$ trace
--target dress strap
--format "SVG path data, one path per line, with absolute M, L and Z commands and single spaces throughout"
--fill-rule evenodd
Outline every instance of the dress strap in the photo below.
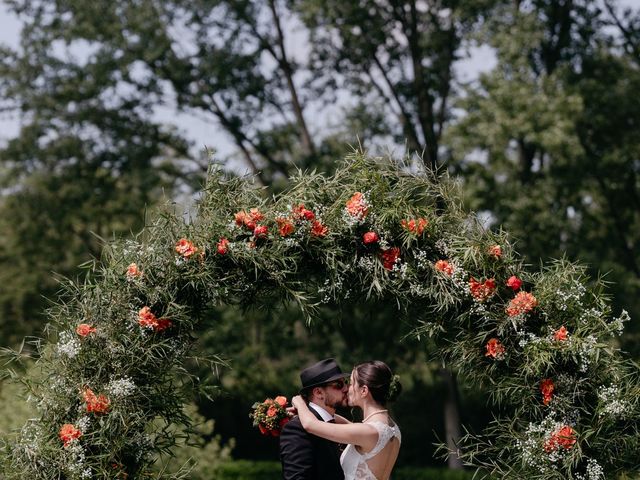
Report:
M 388 424 L 378 421 L 370 422 L 368 424 L 373 426 L 378 432 L 378 441 L 372 450 L 362 455 L 362 456 L 365 461 L 371 459 L 381 451 L 393 437 L 398 437 L 399 441 L 401 439 L 400 432 L 397 425 L 389 426 Z

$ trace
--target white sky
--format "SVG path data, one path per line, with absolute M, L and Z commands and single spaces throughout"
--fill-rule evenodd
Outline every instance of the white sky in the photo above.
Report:
M 192 115 L 178 112 L 174 109 L 167 107 L 157 109 L 157 117 L 160 121 L 170 123 L 178 126 L 194 144 L 195 150 L 202 150 L 205 146 L 214 148 L 219 151 L 222 157 L 233 152 L 234 148 L 226 135 L 216 124 L 207 122 Z M 460 61 L 456 67 L 461 80 L 468 81 L 477 78 L 480 73 L 492 69 L 495 64 L 495 57 L 490 48 L 476 48 L 471 50 L 469 58 Z M 4 1 L 0 0 L 0 43 L 16 48 L 19 44 L 20 24 L 18 18 L 8 12 Z M 19 118 L 0 112 L 0 144 L 17 135 L 19 128 Z M 311 126 L 312 130 L 317 130 L 329 123 L 336 111 L 326 110 L 309 116 L 315 118 Z M 291 54 L 304 56 L 304 47 L 300 48 L 300 36 L 288 31 L 289 45 L 286 46 Z M 620 6 L 640 7 L 640 0 L 619 0 Z

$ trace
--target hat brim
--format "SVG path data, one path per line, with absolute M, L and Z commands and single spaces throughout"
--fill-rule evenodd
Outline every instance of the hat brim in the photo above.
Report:
M 348 377 L 352 374 L 346 372 L 342 372 L 344 373 L 334 375 L 325 380 L 321 382 L 312 384 L 300 389 L 299 393 L 301 393 L 312 388 L 326 384 L 334 381 L 339 379 L 343 379 Z

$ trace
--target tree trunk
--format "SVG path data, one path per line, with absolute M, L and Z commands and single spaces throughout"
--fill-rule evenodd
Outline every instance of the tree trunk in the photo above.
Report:
M 444 421 L 446 441 L 449 453 L 447 461 L 449 469 L 454 469 L 458 470 L 463 469 L 463 464 L 458 454 L 461 436 L 461 425 L 459 409 L 459 403 L 457 383 L 455 375 L 447 368 L 440 368 L 440 375 L 444 382 L 446 391 L 444 406 Z

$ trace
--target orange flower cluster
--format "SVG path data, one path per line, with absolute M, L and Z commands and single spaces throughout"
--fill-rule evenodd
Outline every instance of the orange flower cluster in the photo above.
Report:
M 254 420 L 253 424 L 258 427 L 259 431 L 264 435 L 270 435 L 275 437 L 279 436 L 282 429 L 290 420 L 289 415 L 286 410 L 287 402 L 287 398 L 283 396 L 278 396 L 274 399 L 268 398 L 262 403 L 256 402 L 253 406 L 253 412 L 249 415 Z
M 400 257 L 400 248 L 396 247 L 391 247 L 383 252 L 381 256 L 382 256 L 383 267 L 388 270 L 393 270 L 394 266 Z
M 500 245 L 494 245 L 488 248 L 488 254 L 496 259 L 499 259 L 502 255 L 502 250 Z
M 143 273 L 139 269 L 136 263 L 131 263 L 127 268 L 126 275 L 127 279 L 132 280 L 137 278 L 142 277 Z
M 300 204 L 292 208 L 292 214 L 295 220 L 305 220 L 310 221 L 315 219 L 315 215 L 312 211 L 305 208 L 304 204 Z
M 258 222 L 264 219 L 264 215 L 256 208 L 251 208 L 248 213 L 243 210 L 240 211 L 235 214 L 235 221 L 237 226 L 243 226 L 249 230 L 254 231 L 256 227 Z
M 312 236 L 318 237 L 320 238 L 324 237 L 329 233 L 329 229 L 323 224 L 319 221 L 315 219 L 312 223 L 311 229 L 310 231 Z
M 198 252 L 198 248 L 194 244 L 188 240 L 183 238 L 177 242 L 175 247 L 175 251 L 184 258 L 187 259 L 189 258 Z
M 86 411 L 89 413 L 95 413 L 102 414 L 107 413 L 110 407 L 110 401 L 104 394 L 96 395 L 90 388 L 86 388 L 83 394 L 83 398 L 86 404 Z
M 268 227 L 265 225 L 256 225 L 256 226 L 253 231 L 254 233 L 255 238 L 263 238 L 261 239 L 267 238 L 268 234 Z
M 564 325 L 554 332 L 554 339 L 558 341 L 563 341 L 567 340 L 568 336 L 568 331 Z
M 487 343 L 485 347 L 486 351 L 485 356 L 491 357 L 499 360 L 503 358 L 506 351 L 505 347 L 502 344 L 497 338 L 491 338 Z
M 96 328 L 84 323 L 77 325 L 76 332 L 80 337 L 85 337 L 92 333 L 94 333 L 98 330 Z
M 538 303 L 536 298 L 532 294 L 528 292 L 519 292 L 509 303 L 506 309 L 507 315 L 511 317 L 522 314 L 528 313 L 536 307 Z
M 561 428 L 552 434 L 550 438 L 545 442 L 544 447 L 545 452 L 550 453 L 554 452 L 560 447 L 564 448 L 565 450 L 569 450 L 575 445 L 576 441 L 576 432 L 569 426 L 566 425 Z
M 551 379 L 545 379 L 541 381 L 540 390 L 543 396 L 543 405 L 547 405 L 551 402 L 555 388 L 555 385 Z
M 454 269 L 453 267 L 448 261 L 444 260 L 437 260 L 434 265 L 435 269 L 444 273 L 450 277 L 453 273 Z
M 471 277 L 469 281 L 470 293 L 475 299 L 479 301 L 483 301 L 491 297 L 495 293 L 496 287 L 496 281 L 492 278 L 488 279 L 483 282 L 480 282 L 473 277 Z
M 362 219 L 366 217 L 368 213 L 368 206 L 366 200 L 361 192 L 356 192 L 346 203 L 346 210 L 351 217 L 356 217 Z
M 279 233 L 281 237 L 286 237 L 294 233 L 295 229 L 294 224 L 287 218 L 280 217 L 275 219 L 277 223 L 279 228 Z
M 146 328 L 150 328 L 157 332 L 160 332 L 169 328 L 172 326 L 172 322 L 166 318 L 161 318 L 159 319 L 151 312 L 150 307 L 146 306 L 139 311 L 138 316 L 138 321 L 139 325 Z
M 400 225 L 409 232 L 419 236 L 423 233 L 428 224 L 428 220 L 424 218 L 416 218 L 418 219 L 402 220 Z
M 63 444 L 65 448 L 72 442 L 76 439 L 80 438 L 82 436 L 82 432 L 73 425 L 71 424 L 64 424 L 61 428 L 58 435 Z

